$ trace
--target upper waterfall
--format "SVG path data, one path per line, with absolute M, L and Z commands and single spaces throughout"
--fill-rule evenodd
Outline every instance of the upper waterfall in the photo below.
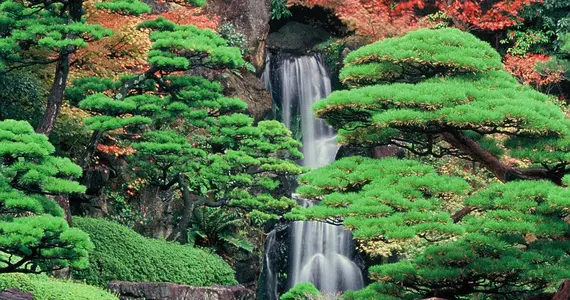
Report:
M 307 167 L 316 168 L 330 164 L 334 160 L 338 147 L 335 141 L 336 135 L 333 129 L 322 120 L 315 118 L 312 109 L 312 104 L 319 100 L 327 97 L 332 91 L 330 78 L 327 71 L 323 65 L 319 56 L 315 54 L 301 57 L 283 57 L 275 61 L 268 57 L 266 68 L 262 77 L 266 87 L 271 91 L 276 102 L 280 103 L 278 113 L 283 123 L 292 131 L 299 130 L 302 138 L 304 158 L 302 164 Z M 274 72 L 278 74 L 278 79 L 270 75 Z

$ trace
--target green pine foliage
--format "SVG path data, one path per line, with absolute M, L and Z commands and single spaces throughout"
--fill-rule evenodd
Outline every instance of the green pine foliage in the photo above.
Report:
M 74 217 L 73 221 L 74 225 L 90 234 L 96 249 L 90 254 L 88 268 L 84 270 L 74 270 L 74 278 L 85 281 L 89 284 L 104 287 L 111 281 L 116 280 L 139 282 L 169 282 L 197 286 L 209 286 L 213 284 L 226 285 L 235 284 L 234 271 L 218 256 L 203 250 L 164 241 L 146 238 L 123 225 L 100 219 Z
M 43 275 L 5 274 L 0 275 L 0 291 L 13 288 L 30 293 L 34 296 L 34 299 L 41 300 L 116 300 L 119 298 L 100 288 L 88 285 L 83 283 L 56 279 Z
M 463 234 L 463 230 L 452 221 L 451 215 L 454 205 L 453 200 L 468 193 L 470 188 L 466 182 L 459 178 L 438 175 L 432 167 L 414 161 L 391 159 L 376 160 L 360 157 L 348 157 L 300 177 L 300 186 L 297 191 L 302 197 L 321 201 L 319 205 L 307 209 L 298 207 L 289 214 L 289 218 L 322 220 L 333 217 L 344 217 L 344 226 L 353 231 L 354 237 L 360 240 L 382 240 L 386 242 L 409 239 L 419 236 L 434 239 Z
M 280 296 L 280 300 L 301 300 L 318 299 L 316 298 L 323 295 L 320 292 L 312 283 L 309 282 L 297 283 L 293 288 L 292 288 L 284 294 Z
M 86 189 L 77 182 L 69 179 L 81 177 L 82 169 L 68 159 L 52 156 L 55 150 L 45 135 L 37 134 L 27 122 L 11 120 L 0 121 L 0 253 L 7 254 L 0 257 L 0 273 L 21 272 L 33 273 L 70 266 L 78 268 L 86 268 L 88 253 L 93 246 L 87 234 L 75 228 L 70 228 L 63 216 L 63 211 L 53 199 L 53 196 L 76 193 L 83 193 Z
M 570 131 L 570 123 L 562 109 L 545 95 L 535 91 L 529 86 L 519 84 L 515 78 L 503 70 L 499 54 L 486 43 L 458 29 L 446 28 L 437 30 L 423 29 L 412 32 L 401 38 L 390 38 L 361 48 L 349 54 L 341 74 L 341 80 L 352 89 L 332 93 L 327 99 L 317 102 L 314 106 L 315 113 L 339 130 L 339 142 L 346 144 L 381 145 L 392 144 L 406 149 L 418 155 L 471 157 L 491 169 L 503 181 L 519 178 L 539 177 L 560 183 L 570 159 L 567 149 Z M 488 152 L 492 149 L 507 149 L 506 154 L 545 167 L 542 176 L 514 169 L 512 174 L 499 174 L 501 170 L 484 159 L 489 154 L 476 147 L 481 147 Z
M 169 70 L 186 69 L 199 66 L 236 69 L 245 66 L 245 60 L 242 58 L 240 49 L 235 47 L 229 47 L 227 41 L 213 31 L 206 29 L 199 29 L 192 25 L 178 25 L 164 18 L 160 17 L 159 18 L 141 23 L 138 27 L 144 30 L 144 28 L 153 30 L 150 37 L 153 43 L 152 49 L 149 53 L 149 63 L 157 68 Z
M 46 53 L 57 54 L 63 49 L 87 46 L 87 41 L 100 39 L 111 34 L 112 31 L 97 24 L 88 24 L 81 20 L 72 20 L 74 12 L 70 12 L 70 5 L 63 5 L 68 1 L 52 1 L 48 2 L 26 1 L 14 1 L 10 0 L 0 2 L 0 72 L 15 66 L 24 66 L 35 62 L 47 60 Z M 115 2 L 135 2 L 130 0 L 114 1 Z M 34 52 L 40 54 L 35 56 Z
M 570 276 L 568 269 L 570 244 L 565 237 L 570 227 L 567 221 L 570 204 L 570 191 L 547 181 L 520 181 L 493 184 L 475 193 L 470 193 L 470 188 L 463 179 L 440 175 L 430 166 L 407 160 L 349 157 L 300 177 L 298 193 L 309 199 L 319 200 L 321 204 L 308 208 L 297 208 L 288 216 L 295 219 L 326 220 L 342 220 L 346 228 L 352 231 L 362 249 L 370 254 L 386 256 L 398 255 L 401 261 L 370 267 L 370 278 L 377 282 L 361 291 L 347 293 L 348 299 L 415 299 L 431 296 L 462 298 L 480 294 L 499 295 L 508 299 L 522 299 L 529 295 L 558 285 L 559 281 Z M 467 206 L 472 213 L 459 218 L 456 212 Z
M 188 0 L 189 3 L 195 6 L 200 7 L 204 6 L 206 4 L 207 0 Z
M 434 168 L 412 161 L 390 159 L 376 160 L 357 157 L 347 158 L 303 176 L 298 191 L 303 197 L 320 201 L 320 205 L 309 208 L 296 208 L 288 216 L 293 219 L 341 222 L 352 231 L 362 250 L 372 255 L 387 257 L 396 255 L 400 261 L 369 267 L 370 277 L 375 283 L 360 291 L 346 293 L 346 299 L 416 299 L 436 296 L 451 299 L 487 298 L 522 299 L 558 285 L 559 281 L 569 276 L 568 210 L 567 169 L 569 159 L 567 150 L 570 124 L 564 111 L 547 96 L 519 83 L 502 68 L 500 57 L 489 45 L 460 30 L 446 28 L 435 30 L 418 30 L 403 37 L 386 39 L 352 52 L 346 59 L 340 79 L 352 89 L 335 92 L 314 105 L 316 114 L 338 129 L 341 143 L 372 146 L 391 144 L 406 149 L 414 155 L 438 157 L 449 155 L 479 162 L 505 183 L 492 183 L 475 191 L 461 178 L 440 175 Z M 515 157 L 537 168 L 529 169 L 514 168 L 499 161 L 504 156 Z
M 262 121 L 255 124 L 254 119 L 247 115 L 247 105 L 242 100 L 223 96 L 221 85 L 203 78 L 175 73 L 182 71 L 192 71 L 202 66 L 222 71 L 242 69 L 245 64 L 239 48 L 228 46 L 227 42 L 215 32 L 190 26 L 177 25 L 163 18 L 152 20 L 143 22 L 139 27 L 150 29 L 153 48 L 149 55 L 150 69 L 143 74 L 130 76 L 119 81 L 95 78 L 86 78 L 75 81 L 69 92 L 73 102 L 79 101 L 80 107 L 93 113 L 85 122 L 91 130 L 101 133 L 116 133 L 124 144 L 133 148 L 135 153 L 129 158 L 136 176 L 164 190 L 172 188 L 180 190 L 185 209 L 178 231 L 183 231 L 189 224 L 193 209 L 202 205 L 215 207 L 232 206 L 249 213 L 254 221 L 263 222 L 269 219 L 276 219 L 296 205 L 295 201 L 285 198 L 281 188 L 287 176 L 300 174 L 304 170 L 294 161 L 302 157 L 299 142 L 292 138 L 291 133 L 283 124 L 275 121 Z M 177 239 L 184 240 L 187 232 L 178 232 Z M 130 134 L 120 134 L 121 130 Z

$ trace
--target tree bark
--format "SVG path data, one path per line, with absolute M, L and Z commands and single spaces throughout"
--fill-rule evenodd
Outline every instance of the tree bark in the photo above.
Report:
M 37 126 L 35 132 L 49 136 L 53 129 L 57 118 L 60 113 L 69 72 L 70 64 L 70 58 L 71 54 L 67 52 L 67 48 L 60 53 L 60 58 L 56 65 L 55 76 L 54 82 L 51 89 L 48 97 L 47 106 L 42 119 Z
M 496 176 L 501 182 L 507 182 L 517 180 L 549 180 L 556 184 L 561 185 L 563 176 L 566 174 L 565 168 L 554 170 L 543 169 L 539 168 L 531 169 L 520 169 L 505 165 L 502 162 L 472 139 L 468 138 L 459 132 L 446 132 L 442 134 L 444 140 L 459 150 L 467 154 L 474 160 L 482 165 Z
M 167 238 L 167 240 L 172 241 L 179 241 L 182 243 L 187 243 L 187 234 L 186 232 L 192 216 L 194 212 L 195 201 L 198 198 L 191 194 L 187 185 L 185 181 L 185 175 L 182 173 L 178 173 L 178 184 L 182 192 L 182 196 L 184 204 L 183 211 L 183 216 L 178 225 L 174 230 Z
M 57 118 L 61 110 L 64 95 L 67 84 L 70 67 L 71 56 L 74 49 L 70 46 L 60 50 L 59 59 L 56 65 L 54 81 L 49 93 L 46 110 L 35 131 L 38 133 L 49 136 L 53 129 Z M 71 0 L 69 3 L 69 23 L 81 21 L 82 16 L 83 0 Z M 71 39 L 75 37 L 71 34 L 67 34 L 65 39 Z

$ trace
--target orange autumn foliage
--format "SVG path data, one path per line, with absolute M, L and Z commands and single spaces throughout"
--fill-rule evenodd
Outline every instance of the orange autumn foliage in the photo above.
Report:
M 87 23 L 99 24 L 114 31 L 113 35 L 102 40 L 91 42 L 88 47 L 81 49 L 74 54 L 73 59 L 71 77 L 99 76 L 117 79 L 124 74 L 140 73 L 148 69 L 147 58 L 148 52 L 151 48 L 151 42 L 147 31 L 136 29 L 137 25 L 145 20 L 152 19 L 162 16 L 176 23 L 183 25 L 190 24 L 200 28 L 214 29 L 218 27 L 220 18 L 216 16 L 207 14 L 203 9 L 188 5 L 183 1 L 176 0 L 160 1 L 170 9 L 166 12 L 157 14 L 144 14 L 140 16 L 118 15 L 103 9 L 95 9 L 95 4 L 99 0 L 86 0 L 85 5 Z
M 97 150 L 103 153 L 115 156 L 116 157 L 122 156 L 129 155 L 136 153 L 136 150 L 129 146 L 130 147 L 121 147 L 114 145 L 107 146 L 107 145 L 100 144 L 97 146 Z
M 330 0 L 289 0 L 287 4 L 305 6 L 310 8 L 315 6 L 319 6 L 333 10 L 338 18 L 345 23 L 359 35 L 369 36 L 376 40 L 388 37 L 399 36 L 418 28 L 417 23 L 418 19 L 413 12 L 416 7 L 423 7 L 423 0 L 415 0 L 403 1 L 396 3 L 392 0 Z
M 220 17 L 206 14 L 202 8 L 184 6 L 180 6 L 170 10 L 166 12 L 159 15 L 171 21 L 180 25 L 193 25 L 199 28 L 205 28 L 214 30 L 219 27 L 220 21 Z M 151 18 L 155 18 L 154 14 Z
M 437 0 L 437 6 L 450 17 L 452 18 L 455 26 L 467 30 L 489 30 L 491 31 L 504 29 L 515 25 L 523 20 L 519 13 L 525 8 L 533 3 L 541 3 L 545 0 L 505 0 L 499 1 L 477 0 Z
M 539 72 L 537 70 L 537 64 L 547 62 L 551 60 L 551 57 L 543 54 L 529 54 L 523 55 L 511 55 L 509 54 L 505 56 L 504 60 L 505 69 L 516 77 L 521 83 L 530 85 L 538 89 L 542 87 L 561 82 L 564 78 L 564 69 L 546 69 Z
M 544 0 L 499 0 L 495 1 L 481 0 L 288 0 L 289 5 L 299 5 L 309 7 L 319 6 L 333 10 L 335 14 L 358 34 L 371 37 L 375 40 L 393 36 L 399 36 L 419 27 L 430 26 L 418 18 L 419 13 L 440 11 L 449 17 L 452 26 L 465 30 L 498 30 L 513 26 L 522 20 L 520 13 L 525 6 Z

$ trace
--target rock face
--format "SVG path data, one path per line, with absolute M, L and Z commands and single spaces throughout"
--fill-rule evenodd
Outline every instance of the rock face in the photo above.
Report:
M 6 289 L 8 290 L 0 291 L 0 299 L 5 300 L 33 300 L 34 298 L 32 294 L 25 292 L 23 292 L 17 289 Z
M 271 19 L 271 5 L 270 0 L 208 0 L 204 8 L 209 12 L 217 15 L 223 17 L 222 22 L 233 24 L 237 28 L 235 29 L 246 37 L 249 60 L 256 68 L 259 72 L 263 69 L 265 54 L 265 43 L 269 30 L 269 23 Z
M 232 73 L 227 73 L 227 75 L 222 78 L 216 78 L 224 86 L 224 94 L 229 97 L 239 98 L 248 104 L 248 111 L 252 117 L 254 117 L 256 121 L 262 120 L 272 111 L 272 98 L 269 92 L 265 89 L 264 85 L 259 78 L 257 78 L 254 74 L 247 72 L 249 73 L 242 73 L 240 77 Z
M 312 26 L 292 21 L 286 24 L 277 31 L 270 34 L 267 41 L 268 47 L 271 48 L 290 53 L 300 55 L 304 54 L 318 44 L 330 38 L 332 35 L 318 25 Z
M 288 265 L 289 241 L 290 237 L 289 222 L 285 222 L 283 223 L 279 223 L 274 226 L 274 230 L 270 232 L 266 241 L 262 273 L 258 282 L 257 299 L 270 300 L 278 300 L 278 295 L 284 293 L 287 285 L 287 279 L 285 275 L 288 273 Z
M 223 286 L 197 287 L 167 283 L 137 283 L 131 282 L 113 281 L 106 287 L 111 291 L 118 294 L 121 300 L 212 300 L 251 300 L 255 299 L 255 293 L 242 286 L 231 286 L 227 287 Z

